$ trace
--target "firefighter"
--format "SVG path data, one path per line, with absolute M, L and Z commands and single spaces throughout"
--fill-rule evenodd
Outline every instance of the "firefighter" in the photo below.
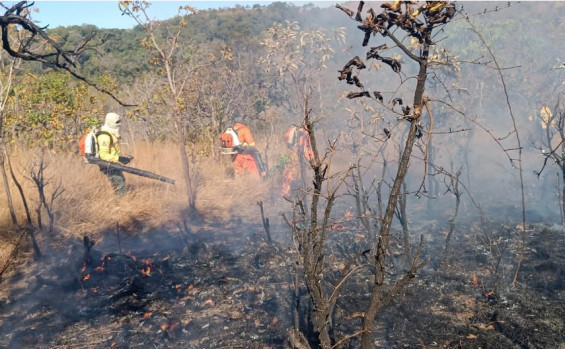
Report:
M 131 161 L 131 157 L 121 156 L 120 147 L 119 147 L 121 116 L 116 113 L 111 112 L 107 114 L 106 113 L 105 122 L 97 136 L 98 149 L 100 159 L 110 162 L 116 163 L 127 164 Z M 106 166 L 101 164 L 99 166 L 102 173 L 108 177 L 116 193 L 121 196 L 125 195 L 126 189 L 125 179 L 122 171 L 117 169 L 111 169 Z
M 266 177 L 267 173 L 266 169 L 261 159 L 260 153 L 257 151 L 255 141 L 249 128 L 243 124 L 241 118 L 236 118 L 232 128 L 236 133 L 240 144 L 236 147 L 237 153 L 233 158 L 233 162 L 234 170 L 237 175 L 241 175 L 245 173 L 249 173 L 258 177 Z
M 284 166 L 283 175 L 282 190 L 281 192 L 283 196 L 289 196 L 292 187 L 300 175 L 302 176 L 305 168 L 305 161 L 309 162 L 314 158 L 314 154 L 311 148 L 309 133 L 305 127 L 299 127 L 291 126 L 285 133 L 285 142 L 290 151 L 291 151 L 288 163 Z

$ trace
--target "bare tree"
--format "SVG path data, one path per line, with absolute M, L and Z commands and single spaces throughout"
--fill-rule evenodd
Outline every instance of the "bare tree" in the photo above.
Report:
M 311 110 L 308 105 L 308 98 L 305 99 L 305 112 L 302 126 L 308 131 L 313 156 L 309 163 L 312 172 L 313 188 L 302 196 L 296 198 L 294 202 L 292 219 L 283 214 L 283 217 L 293 232 L 293 239 L 298 260 L 304 271 L 304 278 L 312 304 L 312 325 L 321 348 L 332 348 L 331 333 L 331 313 L 339 296 L 339 292 L 346 278 L 362 266 L 353 268 L 353 259 L 344 269 L 338 282 L 332 287 L 328 289 L 324 276 L 324 267 L 326 242 L 330 216 L 336 199 L 337 191 L 343 184 L 351 168 L 346 173 L 332 176 L 336 182 L 333 186 L 328 183 L 332 157 L 335 151 L 334 147 L 337 139 L 329 143 L 329 148 L 322 158 L 319 153 L 314 128 L 314 124 L 310 117 Z M 309 215 L 305 209 L 305 202 L 309 197 L 310 203 Z
M 38 192 L 38 201 L 36 210 L 38 227 L 41 231 L 43 229 L 42 216 L 42 211 L 44 208 L 49 219 L 49 227 L 48 232 L 53 234 L 54 226 L 54 213 L 53 209 L 55 200 L 64 192 L 61 181 L 48 197 L 44 188 L 50 184 L 50 179 L 45 178 L 45 171 L 49 165 L 45 161 L 44 151 L 42 151 L 39 159 L 32 167 L 29 172 L 30 172 L 31 179 L 35 185 Z
M 554 162 L 557 166 L 561 175 L 560 182 L 565 184 L 565 107 L 563 103 L 562 94 L 557 97 L 557 100 L 552 108 L 543 106 L 538 116 L 541 126 L 542 135 L 539 143 L 534 143 L 534 147 L 540 151 L 544 159 L 543 164 L 540 170 L 535 172 L 539 178 L 547 166 L 548 161 Z M 558 203 L 561 217 L 565 217 L 565 205 L 562 203 L 565 196 L 565 185 L 561 185 L 561 193 L 558 193 Z
M 425 91 L 429 61 L 430 48 L 433 44 L 433 33 L 435 29 L 444 25 L 452 19 L 456 12 L 454 5 L 448 2 L 426 3 L 415 9 L 411 3 L 398 2 L 382 4 L 383 11 L 378 16 L 372 8 L 367 11 L 368 15 L 364 19 L 362 15 L 364 2 L 361 1 L 357 9 L 357 15 L 353 17 L 354 11 L 344 11 L 353 19 L 362 23 L 357 27 L 364 32 L 363 46 L 367 46 L 373 35 L 380 34 L 383 38 L 387 38 L 418 66 L 417 81 L 413 93 L 413 105 L 402 107 L 400 112 L 398 118 L 409 123 L 409 128 L 399 161 L 398 168 L 389 195 L 379 232 L 376 237 L 377 242 L 374 257 L 375 274 L 368 307 L 364 318 L 361 348 L 371 348 L 373 326 L 375 317 L 382 307 L 392 300 L 401 288 L 414 278 L 417 271 L 425 265 L 427 261 L 420 262 L 419 257 L 422 247 L 422 239 L 413 260 L 412 266 L 405 276 L 389 288 L 385 283 L 386 271 L 386 259 L 391 225 L 408 169 L 413 147 L 417 138 L 421 134 L 420 121 L 425 101 Z M 376 91 L 372 93 L 366 90 L 359 75 L 366 66 L 362 59 L 354 57 L 342 68 L 340 79 L 351 80 L 362 91 L 349 93 L 347 98 L 373 98 L 379 103 L 383 103 L 383 95 Z M 398 59 L 384 55 L 388 47 L 386 43 L 372 48 L 367 53 L 367 60 L 374 59 L 386 64 L 396 73 L 401 74 L 402 66 Z M 416 53 L 412 52 L 403 42 L 402 38 L 397 37 L 399 33 L 419 40 L 419 47 Z
M 2 48 L 11 56 L 26 61 L 40 62 L 68 72 L 75 78 L 82 81 L 95 88 L 99 91 L 108 95 L 123 106 L 132 106 L 123 102 L 108 88 L 94 82 L 80 73 L 79 57 L 83 54 L 88 51 L 94 50 L 106 41 L 107 37 L 96 39 L 96 33 L 92 32 L 86 39 L 86 40 L 71 50 L 62 48 L 62 45 L 50 37 L 45 30 L 48 27 L 40 27 L 34 23 L 30 17 L 30 13 L 29 8 L 33 6 L 35 2 L 21 1 L 8 8 L 3 2 L 0 4 L 6 11 L 0 18 L 0 27 L 2 34 Z M 16 37 L 10 34 L 15 27 L 19 28 L 21 35 Z
M 203 66 L 196 61 L 183 56 L 180 52 L 182 30 L 185 26 L 189 13 L 198 13 L 193 7 L 186 5 L 179 8 L 180 20 L 178 26 L 171 31 L 166 28 L 162 28 L 160 21 L 154 20 L 149 16 L 150 1 L 120 1 L 119 6 L 123 14 L 129 16 L 136 21 L 148 36 L 141 44 L 153 52 L 152 63 L 164 74 L 166 81 L 166 95 L 164 101 L 173 116 L 175 135 L 177 139 L 186 188 L 186 192 L 189 206 L 192 212 L 196 213 L 195 205 L 196 193 L 193 183 L 188 156 L 186 149 L 187 140 L 184 122 L 185 101 L 182 97 L 184 91 L 191 79 L 192 73 Z M 163 35 L 161 29 L 165 30 Z
M 462 191 L 460 188 L 460 178 L 462 171 L 460 167 L 455 173 L 455 175 L 449 177 L 449 181 L 446 185 L 448 189 L 447 190 L 452 193 L 455 198 L 454 208 L 453 213 L 449 218 L 449 224 L 450 226 L 449 231 L 446 237 L 445 244 L 444 263 L 447 263 L 449 261 L 450 253 L 450 241 L 456 226 L 456 222 L 458 215 L 461 201 Z

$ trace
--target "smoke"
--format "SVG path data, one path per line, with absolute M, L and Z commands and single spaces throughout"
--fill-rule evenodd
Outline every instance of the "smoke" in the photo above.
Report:
M 558 15 L 565 5 L 561 3 L 512 3 L 509 8 L 506 2 L 466 2 L 461 4 L 489 46 L 502 70 L 504 85 L 490 55 L 466 22 L 461 19 L 445 27 L 435 38 L 437 53 L 445 48 L 448 58 L 457 63 L 457 69 L 451 71 L 436 69 L 428 76 L 427 94 L 434 117 L 433 156 L 434 179 L 440 182 L 439 191 L 430 196 L 410 197 L 420 209 L 422 201 L 433 200 L 435 206 L 443 207 L 446 215 L 453 204 L 453 197 L 445 183 L 448 179 L 436 169 L 453 173 L 458 167 L 462 169 L 463 198 L 468 215 L 476 214 L 475 205 L 480 204 L 486 214 L 502 220 L 521 220 L 521 199 L 518 147 L 510 107 L 520 136 L 527 219 L 534 221 L 560 222 L 557 183 L 558 168 L 551 162 L 539 178 L 533 171 L 540 170 L 544 159 L 532 145 L 532 139 L 541 136 L 537 119 L 532 120 L 542 105 L 555 103 L 564 72 L 553 68 L 563 57 L 556 42 L 562 40 L 561 22 Z M 340 135 L 339 159 L 350 159 L 335 167 L 342 169 L 352 160 L 353 148 L 367 160 L 364 171 L 367 183 L 380 177 L 383 159 L 387 159 L 388 167 L 385 179 L 390 182 L 395 173 L 398 150 L 403 144 L 404 125 L 374 100 L 348 100 L 342 97 L 356 87 L 337 81 L 338 72 L 347 61 L 355 56 L 361 57 L 369 68 L 359 72 L 365 91 L 380 91 L 388 108 L 393 98 L 400 97 L 410 106 L 415 80 L 411 79 L 417 72 L 417 66 L 400 50 L 393 48 L 386 51 L 387 56 L 403 56 L 400 76 L 378 61 L 364 59 L 368 49 L 386 41 L 378 35 L 372 36 L 368 47 L 361 47 L 363 33 L 357 28 L 358 22 L 352 21 L 339 9 L 328 8 L 323 17 L 313 16 L 309 24 L 312 28 L 329 24 L 347 27 L 347 41 L 336 51 L 333 61 L 319 78 L 322 82 L 322 103 L 313 107 L 313 113 L 321 117 L 318 132 L 326 140 Z M 423 157 L 427 136 L 418 141 L 407 180 L 408 192 L 414 194 L 422 191 L 422 182 L 426 185 Z M 392 130 L 390 144 L 383 148 L 384 128 Z M 372 7 L 379 13 L 380 3 L 366 2 L 365 11 Z M 356 10 L 357 2 L 344 2 L 343 6 Z M 423 129 L 428 129 L 430 124 L 424 111 Z

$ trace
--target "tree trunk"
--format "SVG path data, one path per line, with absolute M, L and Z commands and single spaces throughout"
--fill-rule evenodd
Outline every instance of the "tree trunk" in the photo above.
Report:
M 188 159 L 188 155 L 186 149 L 186 139 L 185 134 L 182 127 L 182 122 L 179 110 L 174 114 L 176 114 L 176 127 L 180 158 L 183 171 L 183 176 L 185 181 L 186 189 L 186 193 L 189 206 L 191 213 L 195 213 L 195 194 L 193 189 L 192 184 L 190 173 L 190 167 Z
M 2 176 L 4 185 L 5 192 L 7 197 L 8 205 L 13 224 L 14 228 L 17 229 L 18 227 L 17 217 L 16 217 L 12 199 L 9 186 L 7 175 L 5 170 L 4 161 L 4 152 L 1 148 L 0 151 L 0 171 L 2 172 Z
M 561 186 L 561 191 L 562 189 L 560 200 L 560 205 L 562 220 L 562 224 L 565 217 L 565 201 L 564 203 L 565 197 L 565 163 L 561 162 L 561 173 L 562 177 Z
M 313 321 L 312 321 L 314 330 L 320 342 L 320 348 L 325 349 L 331 349 L 331 342 L 328 325 L 328 316 L 327 311 L 328 303 L 322 289 L 323 280 L 318 276 L 307 273 L 308 282 L 310 287 L 313 309 Z
M 373 288 L 370 297 L 370 302 L 363 321 L 363 332 L 361 340 L 361 348 L 366 349 L 372 348 L 372 344 L 374 321 L 377 313 L 384 305 L 382 297 L 383 293 L 385 273 L 386 250 L 388 246 L 390 228 L 400 191 L 409 167 L 409 163 L 416 137 L 415 137 L 423 105 L 422 101 L 425 87 L 427 68 L 428 45 L 425 45 L 421 61 L 419 61 L 419 68 L 418 79 L 414 97 L 414 113 L 413 117 L 410 121 L 410 128 L 399 164 L 397 173 L 389 195 L 389 200 L 386 208 L 378 238 L 377 249 L 375 259 L 375 268 L 376 268 Z
M 195 208 L 195 201 L 190 174 L 190 166 L 188 160 L 188 155 L 186 151 L 185 144 L 183 135 L 179 142 L 179 149 L 181 160 L 183 170 L 183 174 L 186 186 L 186 192 L 189 206 L 190 210 L 194 212 Z

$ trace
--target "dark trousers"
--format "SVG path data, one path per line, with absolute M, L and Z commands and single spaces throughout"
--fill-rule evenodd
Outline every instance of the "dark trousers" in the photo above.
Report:
M 115 169 L 109 169 L 105 166 L 100 166 L 100 170 L 110 181 L 115 191 L 118 195 L 122 196 L 126 194 L 126 188 L 125 179 L 122 171 Z

